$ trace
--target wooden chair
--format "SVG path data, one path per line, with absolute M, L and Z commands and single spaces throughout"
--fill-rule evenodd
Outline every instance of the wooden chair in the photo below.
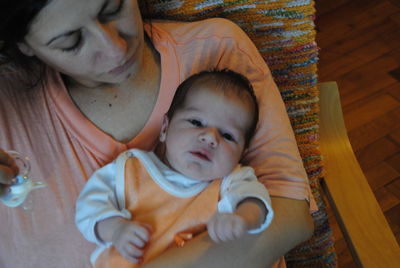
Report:
M 320 146 L 323 157 L 326 174 L 321 183 L 331 205 L 342 232 L 355 262 L 359 267 L 384 268 L 400 267 L 400 248 L 366 179 L 356 159 L 347 135 L 342 113 L 338 88 L 336 82 L 319 83 L 320 97 Z

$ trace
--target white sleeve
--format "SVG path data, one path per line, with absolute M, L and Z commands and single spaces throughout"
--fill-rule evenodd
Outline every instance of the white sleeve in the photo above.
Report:
M 269 226 L 273 218 L 274 213 L 272 209 L 270 197 L 268 191 L 263 184 L 260 183 L 254 173 L 254 170 L 250 167 L 242 167 L 238 166 L 231 174 L 224 178 L 221 184 L 220 196 L 221 196 L 220 200 L 218 203 L 218 211 L 222 213 L 234 213 L 238 204 L 246 198 L 256 198 L 263 202 L 267 213 L 264 221 L 260 227 L 247 231 L 252 234 L 261 232 Z
M 87 240 L 102 246 L 109 246 L 110 243 L 106 243 L 98 238 L 95 232 L 95 227 L 96 223 L 109 217 L 118 216 L 130 219 L 131 215 L 129 211 L 124 208 L 120 207 L 119 197 L 117 196 L 116 185 L 116 179 L 115 179 L 117 170 L 116 163 L 112 162 L 94 172 L 95 173 L 91 176 L 81 192 L 77 200 L 76 206 L 75 223 L 80 231 Z

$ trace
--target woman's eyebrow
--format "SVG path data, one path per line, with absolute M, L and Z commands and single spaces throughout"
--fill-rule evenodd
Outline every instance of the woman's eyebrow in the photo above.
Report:
M 53 38 L 45 44 L 48 46 L 53 42 L 58 39 L 63 37 L 67 37 L 72 35 L 81 29 L 75 29 L 59 35 Z
M 67 37 L 72 35 L 76 32 L 81 30 L 80 28 L 78 29 L 72 30 L 65 33 L 59 35 L 53 38 L 46 43 L 47 47 L 49 45 L 56 40 L 63 37 Z M 109 1 L 110 0 L 104 0 L 99 12 L 100 13 L 106 8 Z
M 106 0 L 103 2 L 103 6 L 102 4 L 100 11 L 99 10 L 98 14 L 101 14 L 105 9 L 106 8 L 109 1 L 107 0 Z

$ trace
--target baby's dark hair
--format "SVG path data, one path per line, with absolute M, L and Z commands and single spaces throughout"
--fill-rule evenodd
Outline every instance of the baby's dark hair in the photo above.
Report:
M 252 102 L 253 112 L 253 120 L 245 135 L 245 147 L 247 147 L 256 130 L 259 114 L 259 106 L 252 86 L 249 80 L 241 74 L 229 69 L 213 69 L 211 70 L 202 71 L 189 77 L 179 85 L 173 98 L 172 103 L 166 115 L 170 121 L 171 120 L 176 111 L 183 107 L 185 102 L 186 96 L 191 88 L 198 83 L 214 83 L 217 88 L 226 91 L 224 92 L 234 93 L 244 101 L 249 100 Z

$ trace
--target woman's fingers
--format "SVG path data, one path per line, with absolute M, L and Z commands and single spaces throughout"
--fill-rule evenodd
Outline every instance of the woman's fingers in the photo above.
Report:
M 7 154 L 7 153 L 0 149 L 0 183 L 2 184 L 9 185 L 12 183 L 12 179 L 18 174 L 18 168 L 13 158 Z
M 16 176 L 13 174 L 15 174 L 13 170 L 10 168 L 6 166 L 2 165 L 0 165 L 0 183 L 3 184 L 10 185 L 12 181 L 12 179 Z

